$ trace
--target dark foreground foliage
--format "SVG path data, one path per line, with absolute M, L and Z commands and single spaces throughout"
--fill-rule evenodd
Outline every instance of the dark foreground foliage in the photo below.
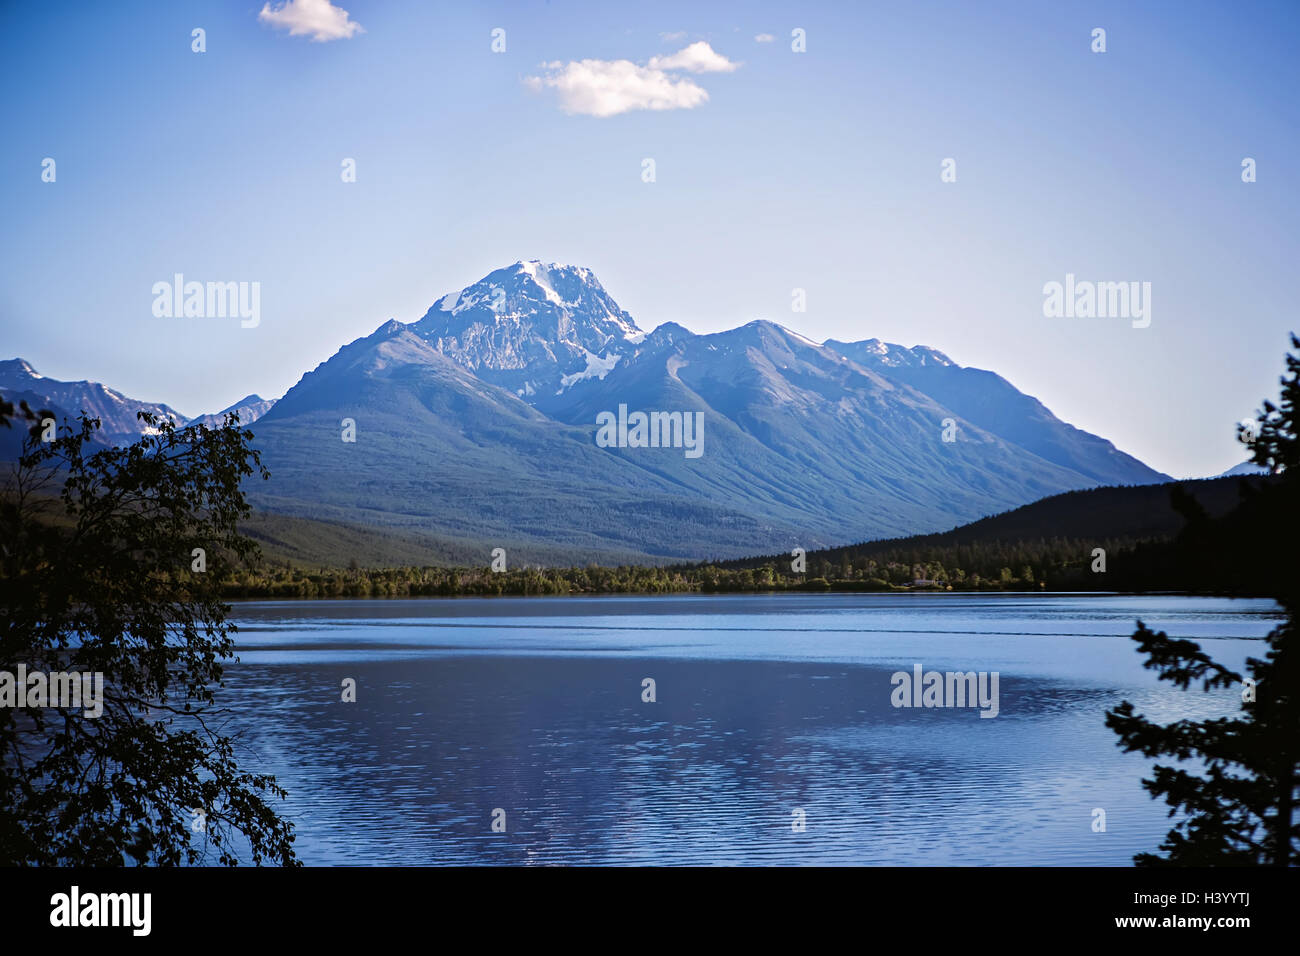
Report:
M 101 714 L 91 716 L 86 705 L 0 706 L 0 865 L 98 865 L 254 862 L 294 863 L 292 828 L 277 815 L 269 799 L 286 795 L 273 778 L 242 767 L 235 741 L 221 733 L 222 664 L 233 656 L 232 637 L 218 583 L 254 557 L 255 545 L 236 530 L 249 511 L 240 489 L 242 480 L 262 470 L 235 418 L 224 427 L 176 429 L 171 422 L 141 413 L 151 432 L 133 445 L 90 452 L 98 422 L 83 417 L 75 424 L 7 406 L 0 409 L 8 429 L 32 424 L 19 462 L 5 475 L 0 490 L 0 672 L 102 674 Z
M 1106 724 L 1118 735 L 1120 747 L 1154 758 L 1173 758 L 1174 763 L 1158 763 L 1144 785 L 1153 797 L 1163 798 L 1178 821 L 1159 848 L 1164 854 L 1139 854 L 1134 860 L 1141 865 L 1293 865 L 1298 858 L 1300 831 L 1294 820 L 1300 752 L 1300 647 L 1296 624 L 1300 595 L 1296 555 L 1300 540 L 1300 435 L 1296 415 L 1300 407 L 1300 357 L 1289 355 L 1279 406 L 1265 401 L 1255 427 L 1239 426 L 1239 437 L 1251 448 L 1254 462 L 1269 469 L 1279 480 L 1249 496 L 1236 523 L 1216 524 L 1207 520 L 1194 501 L 1182 502 L 1190 520 L 1177 561 L 1204 560 L 1207 564 L 1181 563 L 1178 571 L 1194 580 L 1223 580 L 1239 572 L 1230 558 L 1245 559 L 1244 564 L 1269 585 L 1269 592 L 1282 606 L 1288 618 L 1268 636 L 1264 657 L 1248 657 L 1245 676 L 1214 662 L 1196 643 L 1149 631 L 1140 621 L 1133 637 L 1146 660 L 1144 666 L 1184 691 L 1199 683 L 1203 692 L 1225 693 L 1237 705 L 1235 716 L 1198 721 L 1185 719 L 1163 725 L 1145 717 L 1127 700 L 1106 714 Z M 1300 351 L 1300 339 L 1292 336 L 1292 345 Z

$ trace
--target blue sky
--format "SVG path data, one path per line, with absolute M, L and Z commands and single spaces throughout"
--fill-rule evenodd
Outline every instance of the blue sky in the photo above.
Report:
M 644 329 L 672 319 L 702 333 L 768 317 L 818 340 L 877 338 L 938 348 L 962 364 L 994 369 L 1066 419 L 1175 476 L 1213 474 L 1241 460 L 1232 425 L 1276 393 L 1289 329 L 1300 329 L 1296 300 L 1300 3 L 1171 3 L 434 3 L 340 0 L 352 35 L 318 41 L 260 17 L 261 3 L 4 4 L 0 9 L 0 69 L 3 73 L 1 357 L 23 356 L 51 378 L 100 380 L 138 399 L 167 402 L 188 415 L 216 410 L 252 391 L 276 398 L 341 346 L 390 318 L 413 321 L 437 298 L 521 257 L 587 265 Z M 261 282 L 261 321 L 155 318 L 151 286 L 179 272 L 190 279 Z M 1151 323 L 1043 316 L 1043 286 L 1070 273 L 1083 280 L 1151 282 Z M 596 74 L 625 59 L 638 85 L 595 101 L 628 105 L 648 83 L 667 83 L 673 108 L 595 115 L 571 64 L 592 59 Z M 680 53 L 701 42 L 724 70 Z M 1241 182 L 1242 158 L 1256 159 L 1258 181 Z M 357 182 L 340 181 L 342 159 L 356 159 Z M 957 182 L 940 182 L 940 163 L 955 158 Z M 792 289 L 806 289 L 807 312 L 791 312 Z M 1106 53 L 1091 52 L 1093 28 L 1106 29 Z M 44 157 L 56 159 L 57 181 L 40 181 Z M 206 30 L 206 53 L 191 52 L 193 28 Z M 792 29 L 806 30 L 807 52 L 791 51 Z M 492 53 L 492 29 L 505 29 L 506 52 Z M 656 182 L 641 181 L 644 158 L 655 159 Z

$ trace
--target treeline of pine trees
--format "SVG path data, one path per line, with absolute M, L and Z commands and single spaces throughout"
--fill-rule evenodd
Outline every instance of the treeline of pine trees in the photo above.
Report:
M 230 598 L 320 598 L 557 595 L 591 593 L 681 593 L 699 590 L 698 584 L 682 574 L 655 567 L 524 568 L 495 573 L 487 568 L 410 567 L 330 569 L 310 569 L 280 564 L 239 572 L 223 582 L 223 596 Z
M 333 598 L 531 595 L 710 593 L 773 591 L 856 591 L 935 590 L 939 591 L 1193 589 L 1151 573 L 1167 562 L 1167 542 L 1125 547 L 1119 542 L 1044 540 L 1035 542 L 999 543 L 921 550 L 886 551 L 869 558 L 830 560 L 808 554 L 800 574 L 793 559 L 772 560 L 751 568 L 711 563 L 658 568 L 649 566 L 522 568 L 493 573 L 488 567 L 305 568 L 286 563 L 266 564 L 231 575 L 223 583 L 223 596 L 230 598 Z M 1213 583 L 1197 580 L 1196 587 L 1202 590 Z M 1098 548 L 1106 553 L 1099 562 Z
M 1177 536 L 1160 540 L 1043 538 L 1032 540 L 897 546 L 886 543 L 808 554 L 800 562 L 793 556 L 660 567 L 651 566 L 520 568 L 495 573 L 487 567 L 306 568 L 288 563 L 265 562 L 227 577 L 221 586 L 227 598 L 298 598 L 705 593 L 776 591 L 892 591 L 897 590 L 990 591 L 1142 591 L 1165 590 L 1242 595 L 1267 594 L 1294 571 L 1294 554 L 1273 553 L 1264 532 L 1279 519 L 1272 498 L 1250 493 L 1234 511 L 1215 520 L 1207 516 L 1189 495 L 1175 491 L 1175 504 L 1188 521 Z

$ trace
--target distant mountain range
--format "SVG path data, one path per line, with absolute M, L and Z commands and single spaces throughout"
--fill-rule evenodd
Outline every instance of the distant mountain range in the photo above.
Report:
M 61 416 L 75 417 L 75 412 L 83 411 L 101 421 L 100 436 L 110 444 L 133 441 L 144 433 L 135 414 L 145 410 L 180 425 L 201 423 L 214 427 L 220 424 L 227 412 L 239 411 L 241 424 L 246 425 L 257 419 L 275 403 L 250 395 L 217 413 L 188 419 L 165 404 L 143 402 L 130 398 L 115 390 L 92 381 L 66 382 L 48 378 L 40 374 L 25 360 L 17 358 L 0 362 L 0 392 L 16 402 L 18 397 L 26 398 L 34 409 L 38 405 L 59 412 Z
M 528 261 L 515 263 L 439 300 L 416 323 L 386 322 L 304 376 L 278 403 L 251 396 L 236 403 L 244 425 L 256 420 L 255 439 L 273 480 L 248 486 L 253 504 L 270 512 L 421 533 L 466 546 L 520 547 L 584 561 L 742 556 L 941 530 L 1068 490 L 1170 480 L 1105 440 L 1069 425 L 993 372 L 960 366 L 938 351 L 868 341 L 816 343 L 775 323 L 759 320 L 726 332 L 698 335 L 672 322 L 644 333 L 587 269 Z M 103 413 L 107 437 L 127 435 L 137 407 L 179 417 L 168 407 L 136 403 L 95 383 L 53 383 L 18 360 L 0 363 L 0 390 L 45 395 L 62 410 L 89 406 Z M 637 447 L 636 439 L 597 443 L 599 417 L 626 419 L 634 436 L 636 411 L 701 415 L 702 455 L 689 458 L 680 447 Z M 344 419 L 351 419 L 355 441 L 346 441 Z
M 141 435 L 141 426 L 136 418 L 137 411 L 147 411 L 180 425 L 186 423 L 186 418 L 165 405 L 137 401 L 99 383 L 89 381 L 65 382 L 44 377 L 22 358 L 0 361 L 0 391 L 16 404 L 20 398 L 25 398 L 34 409 L 39 405 L 56 412 L 62 417 L 82 411 L 101 421 L 100 435 L 108 444 L 133 440 Z

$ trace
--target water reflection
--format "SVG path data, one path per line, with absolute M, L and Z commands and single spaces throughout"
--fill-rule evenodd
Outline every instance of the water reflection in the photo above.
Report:
M 300 856 L 316 864 L 1128 864 L 1134 851 L 1154 849 L 1169 826 L 1164 810 L 1140 788 L 1145 760 L 1119 752 L 1100 715 L 1125 696 L 1159 719 L 1229 712 L 1232 695 L 1183 694 L 1160 686 L 1146 673 L 1126 636 L 1136 615 L 1179 634 L 1210 638 L 1211 652 L 1239 660 L 1274 623 L 1271 603 L 1178 598 L 991 598 L 903 603 L 874 596 L 803 596 L 763 601 L 739 596 L 687 600 L 451 601 L 239 606 L 241 662 L 229 671 L 229 694 L 246 759 L 275 772 L 291 793 L 286 808 L 298 826 Z M 929 668 L 1000 670 L 1000 715 L 981 720 L 977 709 L 896 709 L 890 706 L 890 674 L 918 662 Z M 1091 832 L 1093 807 L 1107 809 L 1107 833 Z M 341 681 L 357 680 L 357 703 L 340 702 Z M 644 677 L 655 678 L 657 702 L 641 702 Z M 495 808 L 505 810 L 507 833 L 490 831 Z M 807 832 L 792 832 L 793 810 L 805 811 Z

